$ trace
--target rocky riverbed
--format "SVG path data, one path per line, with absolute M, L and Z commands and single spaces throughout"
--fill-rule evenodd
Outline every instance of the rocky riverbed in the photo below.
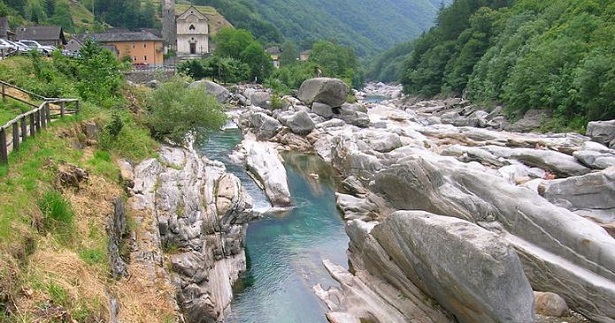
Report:
M 236 88 L 235 99 L 244 107 L 236 121 L 258 141 L 278 151 L 291 150 L 314 152 L 333 165 L 344 181 L 336 198 L 347 222 L 346 231 L 350 239 L 348 253 L 351 264 L 350 273 L 326 259 L 323 263 L 342 286 L 337 289 L 314 288 L 331 310 L 327 315 L 332 322 L 357 322 L 364 320 L 383 322 L 531 322 L 549 316 L 567 315 L 569 307 L 589 319 L 601 322 L 615 322 L 615 241 L 612 236 L 615 216 L 615 153 L 608 124 L 590 125 L 589 129 L 602 128 L 596 139 L 577 134 L 545 134 L 512 132 L 535 128 L 534 113 L 529 113 L 524 121 L 509 123 L 498 108 L 489 112 L 460 99 L 440 101 L 414 101 L 402 98 L 376 103 L 345 103 L 348 90 L 340 80 L 322 78 L 306 81 L 296 97 L 285 97 L 282 109 L 270 109 L 266 89 Z M 258 175 L 264 182 L 284 176 L 272 168 Z M 397 90 L 381 86 L 383 95 L 398 94 Z M 374 85 L 369 95 L 380 93 Z M 357 93 L 357 97 L 365 97 L 368 93 Z
M 419 101 L 401 97 L 401 88 L 378 84 L 368 86 L 364 92 L 355 92 L 358 103 L 345 103 L 349 89 L 339 79 L 321 78 L 306 81 L 295 97 L 282 97 L 282 108 L 272 109 L 269 90 L 245 85 L 228 90 L 213 83 L 198 84 L 221 100 L 237 106 L 230 114 L 244 132 L 244 140 L 228 159 L 245 165 L 262 187 L 273 207 L 282 211 L 292 206 L 281 151 L 313 152 L 334 167 L 341 179 L 336 198 L 347 225 L 349 270 L 325 258 L 322 263 L 341 287 L 325 289 L 317 284 L 313 290 L 331 310 L 326 314 L 330 322 L 553 322 L 555 316 L 572 323 L 585 320 L 615 323 L 615 122 L 590 123 L 587 136 L 576 134 L 543 134 L 524 132 L 538 127 L 544 115 L 530 110 L 523 119 L 511 124 L 497 108 L 488 111 L 463 100 Z M 185 149 L 164 147 L 159 158 L 146 161 L 134 167 L 127 165 L 123 172 L 131 194 L 129 202 L 146 232 L 134 239 L 131 258 L 148 269 L 152 278 L 169 281 L 176 290 L 176 303 L 187 322 L 220 322 L 229 310 L 233 283 L 246 267 L 244 244 L 247 222 L 255 216 L 250 198 L 237 178 L 226 172 L 224 165 Z M 382 102 L 362 101 L 369 97 L 392 97 Z

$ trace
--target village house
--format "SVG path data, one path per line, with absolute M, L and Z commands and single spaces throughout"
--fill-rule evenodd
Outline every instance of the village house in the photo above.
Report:
M 133 32 L 123 31 L 112 32 L 75 35 L 67 44 L 66 49 L 72 52 L 77 52 L 81 48 L 88 37 L 99 43 L 113 52 L 119 59 L 130 58 L 133 64 L 138 65 L 163 66 L 163 39 L 155 35 L 148 31 Z
M 17 28 L 15 38 L 18 40 L 32 40 L 36 41 L 42 45 L 49 46 L 54 46 L 59 48 L 66 44 L 67 44 L 63 31 L 62 27 L 58 26 L 22 26 Z
M 280 66 L 280 59 L 281 49 L 277 46 L 272 46 L 274 47 L 270 47 L 265 50 L 270 56 L 273 63 L 273 65 L 275 68 L 279 68 Z

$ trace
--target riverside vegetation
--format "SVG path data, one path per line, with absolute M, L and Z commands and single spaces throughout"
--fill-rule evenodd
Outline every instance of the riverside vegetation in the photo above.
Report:
M 385 61 L 377 60 L 368 73 L 372 79 L 386 77 L 378 74 L 389 64 L 399 67 L 399 61 L 405 58 L 405 62 L 398 76 L 406 93 L 423 97 L 444 96 L 464 96 L 476 103 L 483 103 L 488 106 L 503 105 L 509 117 L 520 118 L 530 109 L 541 109 L 546 114 L 555 116 L 550 123 L 543 125 L 544 130 L 573 130 L 583 132 L 587 121 L 615 119 L 615 98 L 612 90 L 615 70 L 612 39 L 615 23 L 614 17 L 615 5 L 612 1 L 596 1 L 592 0 L 576 1 L 543 1 L 529 0 L 507 1 L 458 0 L 439 13 L 435 26 L 411 44 L 401 45 L 382 55 Z
M 47 131 L 24 143 L 20 150 L 9 154 L 10 171 L 6 165 L 0 168 L 0 322 L 61 321 L 97 322 L 106 320 L 113 311 L 113 301 L 122 305 L 122 318 L 128 321 L 174 321 L 175 309 L 159 301 L 162 294 L 172 295 L 174 291 L 158 288 L 139 274 L 138 267 L 131 272 L 136 276 L 128 280 L 115 280 L 109 275 L 107 217 L 114 212 L 114 202 L 125 194 L 116 160 L 121 159 L 136 162 L 156 155 L 160 144 L 151 137 L 178 139 L 173 135 L 204 127 L 219 127 L 224 121 L 222 107 L 205 95 L 177 86 L 179 79 L 161 87 L 160 92 L 144 88 L 126 86 L 121 72 L 125 67 L 107 51 L 93 43 L 87 43 L 82 51 L 82 59 L 74 60 L 58 55 L 47 58 L 38 56 L 14 57 L 0 62 L 0 74 L 5 81 L 48 97 L 81 97 L 82 113 L 51 123 Z M 192 106 L 187 101 L 205 103 L 187 111 L 195 115 L 208 115 L 211 119 L 198 119 L 186 125 L 185 119 L 162 118 L 162 110 L 176 105 L 168 104 L 170 99 L 176 100 L 183 108 Z M 8 119 L 22 111 L 13 102 L 0 102 L 0 112 Z M 131 220 L 128 213 L 128 231 L 136 231 L 140 225 Z M 123 246 L 119 252 L 125 256 L 128 246 Z M 177 118 L 183 118 L 186 114 L 177 114 Z

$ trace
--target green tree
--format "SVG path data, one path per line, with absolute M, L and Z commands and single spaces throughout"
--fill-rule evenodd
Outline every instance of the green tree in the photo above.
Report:
M 81 57 L 77 68 L 79 81 L 77 87 L 81 97 L 96 104 L 107 106 L 113 105 L 121 96 L 120 90 L 123 84 L 122 65 L 109 50 L 105 49 L 91 39 L 87 39 L 84 45 L 80 50 Z
M 215 37 L 214 40 L 216 44 L 216 48 L 214 54 L 221 57 L 228 57 L 236 59 L 241 59 L 241 53 L 255 41 L 255 39 L 249 31 L 242 29 L 235 29 L 228 27 L 226 28 L 222 28 Z
M 348 84 L 356 88 L 360 88 L 363 82 L 362 75 L 358 61 L 352 48 L 343 46 L 329 41 L 318 41 L 313 46 L 310 52 L 309 62 L 313 63 L 320 68 L 324 76 L 334 77 L 342 79 Z
M 273 69 L 273 65 L 270 56 L 266 53 L 261 45 L 257 42 L 253 42 L 247 47 L 243 50 L 240 56 L 242 62 L 243 62 L 249 66 L 249 71 L 248 78 L 251 80 L 262 82 L 270 75 Z
M 187 135 L 191 135 L 197 142 L 202 142 L 206 137 L 206 130 L 218 129 L 224 124 L 226 117 L 222 105 L 218 103 L 214 97 L 205 93 L 203 89 L 186 87 L 186 82 L 179 77 L 163 84 L 149 95 L 147 101 L 147 108 L 146 121 L 154 138 L 161 140 L 166 138 L 177 145 L 185 145 L 188 139 Z
M 285 66 L 290 65 L 296 63 L 299 57 L 299 52 L 296 46 L 292 40 L 286 39 L 280 47 L 281 52 L 279 62 L 280 60 L 280 66 Z

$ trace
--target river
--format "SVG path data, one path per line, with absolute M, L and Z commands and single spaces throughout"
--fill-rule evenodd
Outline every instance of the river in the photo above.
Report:
M 347 266 L 346 250 L 348 245 L 348 239 L 344 230 L 344 224 L 335 204 L 335 180 L 333 172 L 329 165 L 316 156 L 289 153 L 284 156 L 289 185 L 294 207 L 285 214 L 264 214 L 263 218 L 249 224 L 246 239 L 247 270 L 235 287 L 235 296 L 227 322 L 238 323 L 248 322 L 257 323 L 327 322 L 324 314 L 327 310 L 325 306 L 313 293 L 312 287 L 319 282 L 324 288 L 338 284 L 329 275 L 321 263 L 322 259 L 327 258 L 342 266 Z M 208 142 L 201 150 L 208 158 L 225 162 L 228 170 L 238 176 L 255 201 L 255 208 L 260 209 L 269 205 L 264 194 L 246 173 L 244 167 L 232 164 L 227 156 L 234 146 L 241 141 L 241 132 L 235 128 L 210 134 Z

